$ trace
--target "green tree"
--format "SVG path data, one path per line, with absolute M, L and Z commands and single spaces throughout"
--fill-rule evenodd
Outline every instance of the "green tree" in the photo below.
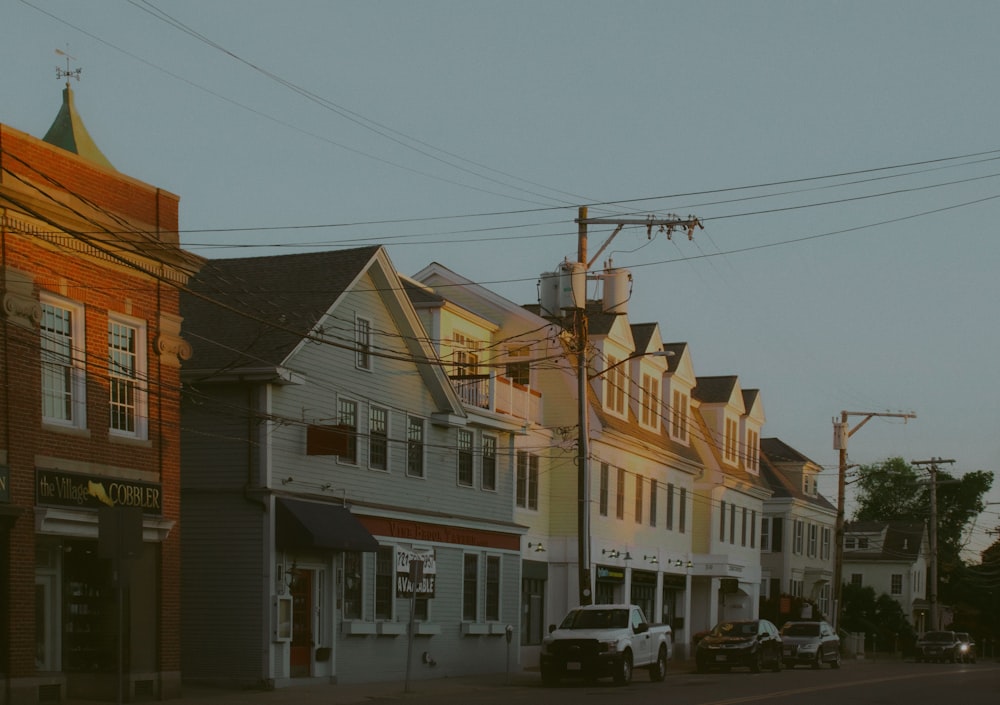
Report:
M 994 474 L 988 471 L 969 472 L 958 478 L 939 468 L 937 472 L 937 518 L 939 597 L 943 602 L 953 601 L 963 593 L 964 562 L 961 555 L 964 546 L 963 537 L 970 524 L 985 508 L 984 497 L 992 486 Z M 896 456 L 878 464 L 863 466 L 858 471 L 855 520 L 930 522 L 930 478 L 926 469 L 913 466 Z

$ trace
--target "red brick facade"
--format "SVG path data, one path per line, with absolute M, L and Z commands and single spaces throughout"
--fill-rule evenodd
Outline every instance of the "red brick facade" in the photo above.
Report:
M 179 287 L 186 282 L 184 258 L 177 241 L 178 197 L 98 165 L 0 124 L 0 374 L 0 460 L 8 490 L 0 499 L 0 591 L 10 597 L 0 600 L 0 683 L 5 672 L 10 702 L 38 702 L 46 688 L 61 688 L 61 697 L 72 695 L 74 676 L 65 672 L 67 656 L 53 658 L 64 669 L 40 670 L 36 629 L 36 577 L 40 572 L 38 550 L 41 540 L 58 547 L 64 525 L 67 539 L 96 538 L 96 506 L 43 508 L 36 495 L 39 469 L 100 481 L 157 485 L 162 502 L 156 511 L 145 510 L 145 547 L 154 546 L 158 601 L 142 619 L 155 622 L 156 644 L 144 647 L 156 662 L 150 678 L 154 693 L 162 697 L 178 694 L 180 673 L 180 358 L 188 352 L 179 330 Z M 39 295 L 45 291 L 85 307 L 86 424 L 81 428 L 61 428 L 43 422 Z M 133 439 L 110 432 L 110 398 L 108 380 L 108 314 L 118 314 L 142 321 L 145 328 L 145 409 L 149 419 L 144 433 Z M 50 616 L 56 649 L 66 635 L 60 624 L 66 613 L 65 605 Z M 40 515 L 59 518 L 57 523 L 39 528 Z

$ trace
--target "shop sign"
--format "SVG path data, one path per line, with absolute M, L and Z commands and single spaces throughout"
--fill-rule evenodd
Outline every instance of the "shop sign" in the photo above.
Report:
M 624 569 L 602 566 L 597 566 L 597 579 L 605 581 L 624 582 L 625 574 Z
M 10 499 L 9 486 L 9 467 L 4 465 L 0 465 L 0 502 L 8 503 Z
M 36 500 L 39 505 L 67 506 L 76 508 L 125 507 L 137 507 L 145 513 L 162 514 L 162 494 L 161 485 L 157 483 L 147 483 L 118 478 L 95 476 L 64 472 L 56 470 L 36 469 Z
M 396 547 L 396 597 L 410 597 L 413 593 L 415 585 L 416 597 L 429 598 L 434 597 L 436 578 L 436 558 L 434 550 L 424 551 L 415 551 Z

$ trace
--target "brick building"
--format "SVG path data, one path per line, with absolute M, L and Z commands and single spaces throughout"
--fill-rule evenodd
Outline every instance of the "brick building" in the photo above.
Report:
M 177 230 L 178 196 L 117 172 L 86 133 L 67 82 L 60 112 L 43 140 L 0 124 L 0 391 L 0 703 L 55 702 L 67 697 L 106 699 L 177 696 L 180 689 L 179 370 L 190 348 L 180 336 L 179 291 L 194 263 L 179 247 Z

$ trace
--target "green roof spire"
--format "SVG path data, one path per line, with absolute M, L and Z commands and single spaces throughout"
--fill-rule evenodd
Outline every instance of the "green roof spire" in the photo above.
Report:
M 93 141 L 75 107 L 72 91 L 70 85 L 69 78 L 74 77 L 79 81 L 81 69 L 70 71 L 57 68 L 57 78 L 66 76 L 67 80 L 63 92 L 63 103 L 53 123 L 43 138 L 44 141 L 74 153 L 96 164 L 111 169 L 115 169 L 110 162 Z M 58 49 L 57 53 L 64 54 Z M 67 63 L 71 57 L 67 57 Z

